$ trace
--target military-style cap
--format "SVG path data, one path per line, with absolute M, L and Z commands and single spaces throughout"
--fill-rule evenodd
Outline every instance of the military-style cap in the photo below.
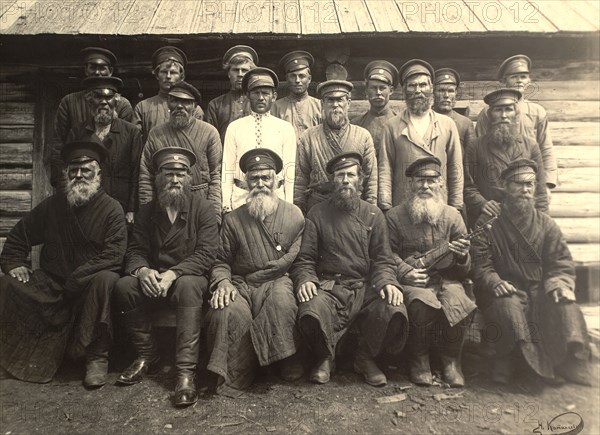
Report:
M 397 69 L 394 65 L 387 61 L 383 60 L 375 60 L 366 65 L 364 72 L 364 80 L 377 80 L 385 83 L 392 86 L 396 86 L 398 82 L 399 73 Z
M 535 181 L 537 177 L 538 166 L 533 160 L 527 159 L 520 159 L 510 162 L 507 167 L 501 172 L 500 176 L 503 180 L 520 182 L 521 181 Z
M 339 154 L 330 159 L 326 165 L 326 169 L 327 173 L 332 174 L 336 171 L 345 168 L 355 165 L 362 166 L 363 160 L 362 155 L 356 152 L 351 151 Z
M 117 63 L 117 59 L 114 53 L 109 50 L 103 48 L 95 47 L 88 47 L 81 50 L 82 58 L 83 56 L 84 63 L 88 63 L 113 66 Z
M 436 69 L 435 74 L 434 85 L 448 84 L 452 84 L 460 87 L 460 77 L 457 71 L 453 69 L 449 68 L 441 68 L 437 70 Z
M 484 97 L 484 101 L 487 105 L 492 106 L 505 105 L 509 105 L 517 103 L 523 96 L 522 92 L 516 89 L 512 88 L 500 88 L 489 93 Z
M 287 73 L 295 71 L 306 68 L 311 68 L 314 63 L 314 59 L 312 55 L 305 51 L 293 51 L 284 55 L 281 59 L 279 63 L 280 68 L 287 74 Z
M 191 150 L 180 147 L 166 147 L 158 150 L 152 155 L 152 160 L 155 170 L 159 170 L 164 167 L 172 169 L 189 169 L 196 163 L 197 159 L 195 154 Z
M 158 49 L 153 53 L 152 58 L 152 62 L 153 68 L 155 68 L 162 63 L 166 61 L 171 60 L 179 63 L 185 68 L 187 65 L 187 58 L 184 52 L 178 48 L 173 46 L 165 46 Z
M 108 152 L 104 145 L 96 136 L 87 135 L 78 138 L 66 144 L 61 151 L 61 157 L 66 164 L 73 162 L 84 163 L 94 160 L 101 163 L 108 157 Z
M 123 83 L 121 79 L 113 76 L 109 77 L 97 76 L 86 77 L 82 82 L 83 86 L 86 90 L 101 89 L 111 89 L 117 93 L 122 87 Z
M 254 148 L 244 153 L 241 157 L 239 163 L 240 168 L 243 173 L 254 170 L 271 169 L 278 173 L 283 169 L 283 162 L 279 155 L 270 149 L 264 148 Z
M 414 75 L 419 74 L 424 74 L 430 76 L 433 81 L 434 74 L 434 70 L 432 66 L 427 62 L 423 60 L 419 59 L 412 59 L 403 64 L 400 69 L 400 81 L 402 85 L 405 83 L 408 78 Z
M 523 73 L 529 73 L 531 68 L 532 61 L 529 57 L 525 55 L 520 54 L 508 58 L 499 66 L 497 78 L 500 82 L 506 76 L 514 74 Z
M 436 177 L 441 175 L 441 161 L 437 157 L 433 156 L 429 156 L 422 158 L 418 159 L 408 166 L 405 172 L 405 177 L 414 177 L 419 176 L 428 177 Z
M 260 67 L 256 67 L 247 72 L 243 77 L 242 82 L 242 91 L 245 92 L 249 91 L 258 87 L 271 87 L 276 89 L 279 85 L 279 81 L 276 73 L 271 70 L 267 68 Z
M 245 57 L 256 64 L 258 63 L 258 56 L 256 51 L 251 47 L 244 45 L 237 45 L 227 50 L 223 58 L 223 65 L 228 65 L 231 59 L 236 56 L 240 56 Z
M 180 81 L 171 87 L 168 94 L 174 97 L 182 99 L 193 100 L 199 105 L 201 102 L 201 93 L 192 85 L 184 81 Z
M 321 99 L 330 94 L 334 93 L 338 96 L 345 95 L 350 95 L 354 85 L 350 82 L 343 80 L 329 80 L 319 84 L 317 87 L 317 94 Z

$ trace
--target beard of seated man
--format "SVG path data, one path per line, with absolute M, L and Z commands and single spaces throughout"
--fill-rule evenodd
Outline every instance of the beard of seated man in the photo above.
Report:
M 65 187 L 66 198 L 68 203 L 71 207 L 79 207 L 85 205 L 99 190 L 101 186 L 101 178 L 99 165 L 95 162 L 96 172 L 93 178 L 87 181 L 85 178 L 78 179 L 76 178 L 70 179 L 68 175 L 68 169 L 63 170 L 63 184 Z
M 433 91 L 426 92 L 424 91 L 416 96 L 411 95 L 406 101 L 406 104 L 410 113 L 418 116 L 422 115 L 428 111 L 432 107 L 434 99 L 433 98 Z
M 184 108 L 179 108 L 171 111 L 169 121 L 172 127 L 179 130 L 183 129 L 189 125 L 191 121 L 192 115 Z
M 533 194 L 529 193 L 515 192 L 516 193 L 508 192 L 506 194 L 505 201 L 507 208 L 512 212 L 510 213 L 519 216 L 523 216 L 532 214 L 534 210 L 535 206 L 535 198 Z
M 358 209 L 362 190 L 362 176 L 356 185 L 352 183 L 346 184 L 336 184 L 334 192 L 332 194 L 332 204 L 337 209 L 348 212 L 352 212 Z
M 521 140 L 521 136 L 518 131 L 518 125 L 514 124 L 503 123 L 499 123 L 492 126 L 490 130 L 491 144 L 495 147 L 501 149 L 507 149 L 512 147 L 516 145 Z
M 277 207 L 278 197 L 276 192 L 277 188 L 275 183 L 273 189 L 265 186 L 261 187 L 257 186 L 250 190 L 247 196 L 248 211 L 251 216 L 261 221 L 275 212 Z
M 97 112 L 94 117 L 94 122 L 96 126 L 107 126 L 111 124 L 113 120 L 113 119 L 117 118 L 117 115 L 115 111 L 109 112 L 105 110 L 101 110 L 104 108 L 99 108 Z
M 446 194 L 446 187 L 441 183 L 431 186 L 427 189 L 419 186 L 413 180 L 413 190 L 408 202 L 408 208 L 410 217 L 413 224 L 427 223 L 435 226 L 441 218 L 445 203 L 444 199 Z
M 331 129 L 338 130 L 348 123 L 349 119 L 346 112 L 343 109 L 337 108 L 330 111 L 326 113 L 327 123 Z
M 191 177 L 189 174 L 185 177 L 174 182 L 168 179 L 163 173 L 159 173 L 156 177 L 156 189 L 158 193 L 158 201 L 161 208 L 165 210 L 169 208 L 175 211 L 182 211 L 188 202 L 191 196 Z

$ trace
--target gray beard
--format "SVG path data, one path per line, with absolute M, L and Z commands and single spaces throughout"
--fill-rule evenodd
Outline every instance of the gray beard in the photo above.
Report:
M 434 196 L 427 198 L 420 198 L 415 192 L 408 200 L 408 209 L 410 218 L 413 224 L 428 223 L 435 226 L 440 220 L 444 211 L 446 190 L 444 184 L 432 190 Z
M 64 182 L 66 197 L 68 204 L 74 208 L 83 206 L 98 192 L 101 186 L 101 179 L 98 173 L 95 178 L 89 181 L 85 180 L 75 181 L 77 180 L 69 180 L 65 172 L 64 177 Z
M 339 130 L 349 122 L 348 118 L 347 113 L 337 113 L 331 112 L 327 114 L 327 122 L 328 126 L 332 129 Z
M 506 149 L 514 147 L 520 140 L 521 136 L 518 132 L 518 126 L 515 124 L 498 124 L 492 126 L 490 130 L 490 140 L 491 144 L 497 148 Z
M 111 124 L 115 115 L 114 113 L 109 114 L 105 113 L 99 113 L 94 116 L 94 122 L 96 126 L 106 126 Z
M 333 193 L 331 197 L 333 206 L 337 209 L 348 212 L 352 212 L 358 209 L 360 201 L 360 193 L 357 191 L 348 192 L 340 189 L 336 189 Z
M 248 211 L 251 216 L 261 221 L 276 212 L 279 198 L 278 197 L 275 190 L 267 191 L 258 191 L 254 189 L 249 192 L 246 200 L 248 207 Z
M 430 95 L 424 98 L 410 99 L 406 100 L 406 105 L 410 113 L 417 116 L 423 115 L 425 113 L 432 107 L 433 97 Z
M 180 130 L 183 129 L 189 125 L 191 121 L 192 116 L 186 116 L 186 117 L 171 113 L 170 119 L 169 121 L 171 126 L 175 128 Z

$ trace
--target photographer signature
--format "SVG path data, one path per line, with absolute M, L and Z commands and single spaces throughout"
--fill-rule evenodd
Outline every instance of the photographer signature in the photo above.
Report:
M 584 423 L 582 418 L 577 412 L 565 412 L 554 417 L 553 419 L 548 421 L 544 425 L 542 421 L 538 421 L 538 426 L 533 429 L 532 432 L 538 434 L 551 434 L 574 435 L 580 433 L 584 427 Z

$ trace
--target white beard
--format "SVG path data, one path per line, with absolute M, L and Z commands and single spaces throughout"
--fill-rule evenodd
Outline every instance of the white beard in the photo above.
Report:
M 261 221 L 275 212 L 278 204 L 278 198 L 275 190 L 268 192 L 258 192 L 252 191 L 248 194 L 246 202 L 247 202 L 249 214 L 256 219 L 261 220 Z
M 101 184 L 100 176 L 98 173 L 92 181 L 79 181 L 75 183 L 75 180 L 69 180 L 68 177 L 65 181 L 65 189 L 67 202 L 72 207 L 79 207 L 85 204 L 99 191 Z

